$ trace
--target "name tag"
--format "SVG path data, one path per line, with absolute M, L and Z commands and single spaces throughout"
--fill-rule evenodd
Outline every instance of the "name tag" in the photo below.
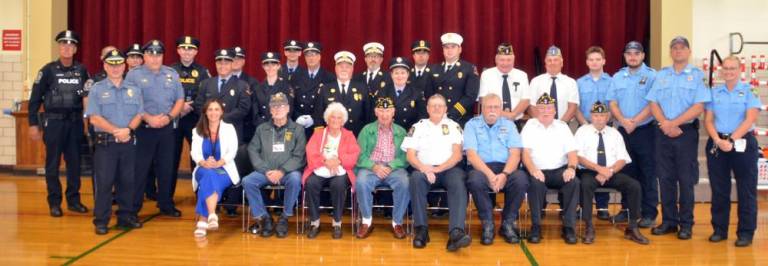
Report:
M 746 148 L 746 139 L 740 139 L 735 141 L 734 142 L 734 148 L 736 152 L 745 152 Z
M 273 144 L 273 148 L 272 152 L 284 152 L 285 150 L 285 145 L 282 143 L 278 143 L 280 144 Z

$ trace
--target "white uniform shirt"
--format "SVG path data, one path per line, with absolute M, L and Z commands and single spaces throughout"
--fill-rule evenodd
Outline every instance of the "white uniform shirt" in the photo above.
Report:
M 577 82 L 573 79 L 565 74 L 560 73 L 556 75 L 557 79 L 555 79 L 557 91 L 557 105 L 558 117 L 561 119 L 568 109 L 568 103 L 574 103 L 578 105 L 580 102 Z M 536 105 L 536 102 L 541 95 L 545 93 L 549 93 L 552 83 L 552 77 L 549 73 L 544 73 L 532 79 L 530 83 L 531 96 L 530 101 L 530 105 Z
M 511 99 L 511 108 L 514 109 L 521 100 L 531 100 L 531 91 L 529 87 L 528 78 L 527 74 L 520 70 L 514 68 L 508 73 L 507 82 L 509 87 Z M 499 96 L 504 101 L 502 88 L 503 84 L 503 73 L 500 72 L 496 66 L 483 71 L 480 78 L 479 93 L 478 101 L 482 97 L 490 93 L 493 93 Z M 521 113 L 514 119 L 516 120 L 522 118 L 523 114 Z M 515 82 L 519 83 L 517 87 L 514 84 Z M 508 112 L 512 110 L 504 110 Z
M 445 117 L 438 124 L 434 124 L 428 119 L 422 119 L 412 126 L 401 145 L 401 149 L 407 152 L 408 149 L 414 149 L 417 153 L 418 160 L 424 164 L 431 165 L 439 165 L 444 163 L 451 157 L 453 150 L 453 144 L 462 144 L 463 138 L 460 126 L 449 118 Z
M 567 164 L 567 153 L 577 150 L 576 143 L 569 127 L 565 122 L 558 120 L 554 120 L 550 126 L 546 127 L 536 119 L 530 119 L 523 128 L 521 132 L 521 136 L 524 148 L 530 150 L 532 162 L 541 170 L 550 170 L 559 168 Z
M 604 146 L 606 158 L 606 166 L 610 166 L 619 160 L 624 160 L 627 164 L 631 163 L 631 159 L 626 149 L 623 137 L 622 136 L 619 131 L 612 127 L 607 126 L 602 129 Z M 585 158 L 593 163 L 597 163 L 597 150 L 599 141 L 598 130 L 590 123 L 579 128 L 575 134 L 575 138 L 578 148 L 578 155 Z M 651 142 L 649 145 L 653 145 Z

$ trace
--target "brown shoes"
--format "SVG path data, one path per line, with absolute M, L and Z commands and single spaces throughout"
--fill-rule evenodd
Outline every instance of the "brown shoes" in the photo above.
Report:
M 406 237 L 406 233 L 402 225 L 396 225 L 392 228 L 392 232 L 393 236 L 397 239 L 402 239 Z
M 625 229 L 624 235 L 625 239 L 627 239 L 637 243 L 645 245 L 649 244 L 649 240 L 644 236 L 641 234 L 640 230 L 636 227 L 634 228 L 629 228 Z
M 373 225 L 371 224 L 372 225 L 361 224 L 357 231 L 356 237 L 360 239 L 362 239 L 366 238 L 370 235 L 373 230 Z
M 583 240 L 581 241 L 585 244 L 590 244 L 594 243 L 595 237 L 595 231 L 594 226 L 590 225 L 589 224 L 586 228 L 585 234 Z

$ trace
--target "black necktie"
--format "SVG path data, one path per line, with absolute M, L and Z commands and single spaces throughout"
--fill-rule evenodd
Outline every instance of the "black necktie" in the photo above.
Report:
M 370 84 L 372 80 L 374 75 L 373 72 L 369 72 L 368 75 L 367 79 L 366 84 Z
M 400 98 L 398 97 L 401 95 L 402 91 L 403 90 L 396 90 L 396 97 Z
M 418 70 L 417 73 L 416 77 L 418 78 L 422 75 L 422 71 L 420 70 Z
M 218 89 L 218 92 L 221 93 L 222 86 L 223 88 L 226 83 L 228 81 L 225 79 L 221 79 L 220 82 Z
M 555 119 L 559 119 L 559 114 L 557 106 L 559 103 L 560 99 L 557 98 L 557 94 L 556 81 L 557 77 L 555 76 L 551 77 L 552 80 L 552 84 L 550 88 L 550 93 L 549 91 L 550 97 L 551 97 L 556 100 L 555 113 Z
M 314 79 L 315 75 L 316 74 L 312 73 L 310 75 L 310 79 Z
M 347 94 L 346 88 L 346 84 L 341 84 L 341 91 L 344 96 L 345 98 Z
M 600 132 L 598 132 L 599 142 L 598 141 L 597 154 L 597 161 L 598 165 L 602 166 L 606 166 L 606 160 L 605 147 L 603 138 L 603 134 Z
M 453 65 L 451 64 L 450 66 L 449 64 L 446 70 L 446 72 L 450 71 L 452 69 Z
M 508 76 L 508 74 L 503 74 L 502 76 L 503 80 L 502 84 L 503 104 L 503 109 L 506 111 L 511 111 L 512 107 L 511 106 L 511 94 L 507 80 Z
M 295 68 L 289 68 L 289 72 L 288 70 L 289 74 L 293 74 L 295 70 Z

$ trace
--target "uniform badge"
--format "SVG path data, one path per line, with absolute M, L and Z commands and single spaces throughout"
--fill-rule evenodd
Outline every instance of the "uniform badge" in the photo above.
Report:
M 352 88 L 351 92 L 352 91 L 354 93 L 358 92 L 357 91 L 357 89 L 356 88 Z
M 434 73 L 433 76 L 434 78 L 438 78 L 439 76 L 439 74 L 438 73 Z
M 640 85 L 645 85 L 647 81 L 647 77 L 643 76 L 639 82 Z
M 379 77 L 380 76 L 383 76 L 383 73 L 382 72 L 378 72 Z
M 380 84 L 380 87 L 383 88 L 384 88 L 386 84 L 383 80 Z
M 449 135 L 449 129 L 448 125 L 444 124 L 442 126 L 442 131 L 443 135 Z
M 411 108 L 415 108 L 415 102 L 413 99 L 410 103 Z
M 236 90 L 232 89 L 230 91 L 230 96 L 235 96 L 235 91 Z
M 462 72 L 458 72 L 457 75 L 457 76 L 460 80 L 463 76 L 463 73 Z
M 111 97 L 110 93 L 108 92 L 104 92 L 101 94 L 101 98 L 107 98 Z
M 327 99 L 329 102 L 332 102 L 336 99 L 333 97 L 331 97 Z
M 192 70 L 191 72 L 191 76 L 195 78 L 197 78 L 199 76 L 199 72 L 196 70 Z
M 742 91 L 743 92 L 739 92 L 738 96 L 740 97 L 744 97 L 745 95 L 746 94 Z
M 132 98 L 133 96 L 133 90 L 129 88 L 126 92 L 128 96 Z
M 148 80 L 145 78 L 144 78 L 140 81 L 143 83 L 148 83 Z
M 360 101 L 362 97 L 361 94 L 357 93 L 355 93 L 353 98 L 354 98 L 355 101 Z
M 335 89 L 333 88 L 331 88 L 330 91 L 330 93 L 335 93 Z
M 694 80 L 693 79 L 693 76 L 689 75 L 688 77 L 687 75 L 687 80 L 690 81 Z
M 285 143 L 286 142 L 287 142 L 291 141 L 292 137 L 292 133 L 291 131 L 287 131 L 284 136 Z

